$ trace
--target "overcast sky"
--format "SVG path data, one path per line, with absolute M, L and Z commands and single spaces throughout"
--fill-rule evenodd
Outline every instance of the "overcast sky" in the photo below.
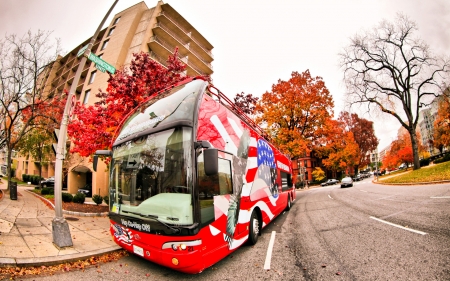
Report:
M 188 21 L 214 46 L 213 83 L 231 99 L 237 93 L 242 92 L 260 96 L 280 79 L 288 81 L 293 71 L 302 72 L 309 69 L 312 76 L 321 76 L 333 96 L 335 104 L 335 117 L 344 109 L 345 101 L 342 70 L 338 68 L 338 54 L 349 42 L 349 38 L 358 33 L 376 26 L 383 19 L 393 21 L 397 12 L 402 12 L 418 24 L 420 37 L 428 42 L 431 48 L 438 54 L 450 53 L 450 0 L 320 0 L 316 1 L 306 0 L 221 0 L 167 0 L 163 3 L 168 3 Z M 92 36 L 101 20 L 112 4 L 113 0 L 0 0 L 0 38 L 4 38 L 5 34 L 13 34 L 22 35 L 29 30 L 35 33 L 38 29 L 52 31 L 54 36 L 61 39 L 63 50 L 69 51 L 85 40 Z M 400 124 L 395 119 L 378 117 L 360 116 L 375 121 L 375 132 L 380 141 L 379 150 L 385 147 L 395 138 Z M 141 1 L 131 0 L 119 0 L 114 10 L 113 15 Z M 157 0 L 145 0 L 149 8 L 156 5 Z

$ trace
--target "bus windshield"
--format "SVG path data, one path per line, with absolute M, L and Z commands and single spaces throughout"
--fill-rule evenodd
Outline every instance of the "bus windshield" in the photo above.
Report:
M 192 129 L 187 127 L 180 127 L 133 139 L 113 148 L 113 157 L 111 165 L 110 192 L 111 203 L 110 204 L 111 212 L 130 217 L 141 219 L 155 220 L 164 224 L 189 225 L 193 224 L 192 189 L 193 191 L 192 170 Z

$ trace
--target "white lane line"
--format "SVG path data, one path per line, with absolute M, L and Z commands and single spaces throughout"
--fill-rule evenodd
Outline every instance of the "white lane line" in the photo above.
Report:
M 328 196 L 329 198 L 333 200 L 333 199 L 329 194 Z
M 450 196 L 436 196 L 434 197 L 429 197 L 432 199 L 450 199 Z
M 270 270 L 271 259 L 274 242 L 276 233 L 276 231 L 272 231 L 271 237 L 269 242 L 269 246 L 267 251 L 266 258 L 264 266 L 265 271 L 266 270 Z
M 387 221 L 371 216 L 370 217 L 370 218 L 386 224 L 396 227 L 412 232 L 423 235 L 426 235 L 427 233 L 420 231 L 404 227 Z

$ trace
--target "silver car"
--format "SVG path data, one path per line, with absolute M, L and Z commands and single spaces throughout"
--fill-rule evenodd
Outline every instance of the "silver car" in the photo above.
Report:
M 352 187 L 353 185 L 353 180 L 352 178 L 347 176 L 348 177 L 343 178 L 341 182 L 341 188 L 346 187 Z

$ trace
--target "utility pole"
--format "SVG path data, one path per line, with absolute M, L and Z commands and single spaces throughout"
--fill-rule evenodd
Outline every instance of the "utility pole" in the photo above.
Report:
M 67 222 L 62 215 L 62 171 L 63 161 L 65 158 L 65 150 L 67 134 L 67 128 L 69 120 L 69 116 L 72 112 L 74 104 L 73 98 L 82 72 L 86 63 L 87 58 L 83 55 L 77 70 L 68 95 L 59 131 L 57 148 L 56 151 L 55 176 L 55 185 L 54 189 L 55 197 L 55 216 L 52 222 L 53 243 L 59 248 L 69 247 L 73 245 L 69 227 Z M 104 17 L 90 41 L 90 42 L 85 50 L 85 54 L 89 53 L 98 35 L 106 20 L 119 0 L 115 0 L 111 7 Z

